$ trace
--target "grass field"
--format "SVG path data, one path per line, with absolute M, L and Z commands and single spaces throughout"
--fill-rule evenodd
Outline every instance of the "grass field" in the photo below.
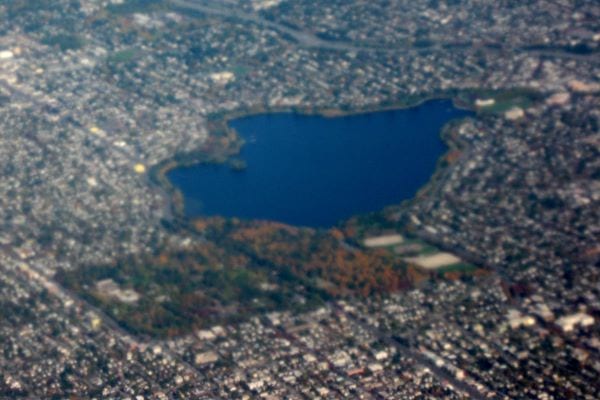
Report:
M 503 113 L 515 107 L 519 107 L 525 109 L 529 107 L 541 99 L 542 95 L 538 92 L 534 90 L 526 88 L 515 88 L 515 89 L 499 91 L 491 90 L 475 90 L 461 95 L 462 100 L 473 105 L 476 99 L 494 99 L 496 103 L 490 106 L 478 108 L 478 111 L 482 113 Z

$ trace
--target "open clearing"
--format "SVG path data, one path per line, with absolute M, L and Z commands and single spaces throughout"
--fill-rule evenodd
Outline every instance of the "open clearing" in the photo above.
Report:
M 414 264 L 424 269 L 432 270 L 460 263 L 462 260 L 454 255 L 450 253 L 440 252 L 435 254 L 410 258 L 407 258 L 406 261 Z

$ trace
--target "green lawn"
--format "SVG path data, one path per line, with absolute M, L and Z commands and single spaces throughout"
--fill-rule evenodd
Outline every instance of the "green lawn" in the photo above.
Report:
M 124 63 L 128 62 L 132 60 L 137 56 L 138 52 L 136 49 L 128 49 L 120 51 L 119 51 L 112 54 L 108 57 L 108 61 L 114 63 Z
M 450 272 L 470 273 L 478 269 L 474 265 L 466 263 L 458 263 L 456 264 L 455 264 L 443 267 L 436 270 L 438 273 L 442 274 Z
M 487 107 L 481 107 L 478 111 L 482 113 L 503 113 L 514 107 L 519 107 L 525 109 L 529 107 L 541 99 L 542 94 L 532 89 L 524 88 L 515 88 L 513 89 L 500 91 L 492 90 L 474 90 L 458 96 L 468 103 L 474 104 L 476 99 L 487 99 L 492 98 L 496 101 L 494 105 Z

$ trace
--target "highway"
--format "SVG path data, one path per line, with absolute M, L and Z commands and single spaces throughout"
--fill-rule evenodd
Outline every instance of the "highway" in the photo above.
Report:
M 482 47 L 475 43 L 438 42 L 426 47 L 419 48 L 407 45 L 389 46 L 378 46 L 374 45 L 364 46 L 342 41 L 334 41 L 321 39 L 312 33 L 292 28 L 283 24 L 261 17 L 260 14 L 245 11 L 228 2 L 209 0 L 167 0 L 173 7 L 174 11 L 183 11 L 187 10 L 225 18 L 231 18 L 239 21 L 250 22 L 276 31 L 293 39 L 296 44 L 302 47 L 333 51 L 354 52 L 399 53 L 426 53 L 438 51 L 452 51 L 457 48 L 465 48 L 469 50 Z M 578 54 L 566 51 L 560 48 L 534 49 L 527 49 L 523 47 L 508 48 L 501 45 L 500 47 L 486 46 L 484 50 L 488 52 L 500 53 L 502 55 L 509 53 L 525 53 L 540 57 L 563 58 L 578 60 L 600 60 L 600 54 L 596 53 L 584 54 Z

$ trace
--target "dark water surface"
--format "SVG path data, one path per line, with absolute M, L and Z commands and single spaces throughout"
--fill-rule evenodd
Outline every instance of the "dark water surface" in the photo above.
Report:
M 353 215 L 376 211 L 414 196 L 417 190 L 427 183 L 434 171 L 437 161 L 447 148 L 440 138 L 440 130 L 449 120 L 470 115 L 468 111 L 456 109 L 449 100 L 434 100 L 413 108 L 334 118 L 281 113 L 247 117 L 232 121 L 230 125 L 247 141 L 239 156 L 248 164 L 244 171 L 233 171 L 228 165 L 210 165 L 202 164 L 174 169 L 168 174 L 168 178 L 184 195 L 187 216 L 218 215 L 248 219 L 263 219 L 314 227 L 329 227 Z

